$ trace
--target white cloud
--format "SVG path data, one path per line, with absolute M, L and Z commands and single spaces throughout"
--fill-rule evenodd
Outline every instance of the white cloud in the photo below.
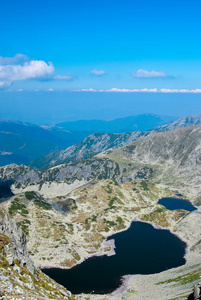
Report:
M 155 88 L 151 89 L 143 88 L 145 89 L 125 89 L 113 88 L 106 90 L 101 89 L 97 90 L 96 90 L 92 88 L 88 88 L 90 89 L 85 89 L 75 90 L 73 91 L 84 92 L 118 92 L 125 93 L 142 92 L 157 92 L 159 91 Z
M 104 92 L 129 93 L 140 93 L 138 92 L 145 93 L 201 93 L 201 89 L 164 89 L 150 88 L 152 89 L 147 88 L 139 89 L 125 89 L 113 88 L 106 90 L 101 89 L 97 90 L 96 90 L 92 88 L 88 89 L 75 90 L 73 91 L 84 92 Z
M 103 70 L 98 70 L 94 69 L 95 70 L 91 70 L 90 74 L 91 72 L 92 75 L 101 76 L 105 75 L 107 73 Z
M 163 72 L 161 71 L 153 71 L 155 70 L 149 71 L 141 69 L 138 70 L 138 71 L 131 73 L 132 76 L 138 78 L 162 78 L 171 77 L 169 76 Z
M 165 93 L 201 93 L 201 89 L 191 89 L 193 90 L 187 89 L 161 89 L 160 92 Z
M 2 90 L 8 88 L 10 86 L 11 86 L 12 83 L 8 81 L 0 81 L 0 90 Z
M 31 60 L 28 56 L 21 54 L 17 54 L 13 57 L 4 57 L 0 56 L 0 88 L 2 89 L 7 87 L 16 81 L 21 81 L 33 79 L 38 80 L 63 80 L 70 81 L 76 78 L 70 73 L 63 75 L 54 75 L 55 68 L 51 62 L 47 63 L 41 60 Z
M 101 90 L 94 90 L 96 89 L 88 88 L 90 89 L 85 89 L 75 90 L 73 91 L 84 92 L 98 92 Z
M 125 89 L 111 88 L 113 89 L 105 90 L 105 92 L 124 92 L 128 93 L 132 92 L 130 93 L 135 92 L 158 92 L 158 90 L 156 88 L 150 89 L 145 88 L 141 89 Z
M 32 60 L 28 62 L 26 62 L 22 65 L 0 65 L 0 79 L 6 80 L 9 81 L 14 81 L 32 79 L 42 79 L 50 77 L 54 71 L 54 67 L 52 63 L 50 62 L 47 64 L 46 62 L 37 60 Z
M 0 65 L 11 65 L 22 64 L 27 61 L 29 60 L 28 56 L 27 56 L 23 54 L 17 54 L 13 57 L 4 57 L 0 56 Z
M 72 74 L 68 73 L 67 75 L 58 75 L 54 76 L 54 79 L 59 80 L 66 80 L 71 81 L 69 80 L 74 80 L 74 76 Z

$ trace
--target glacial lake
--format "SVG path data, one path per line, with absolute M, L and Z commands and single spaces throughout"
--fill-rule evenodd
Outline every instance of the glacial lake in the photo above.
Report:
M 175 198 L 171 197 L 169 198 L 163 198 L 158 201 L 158 204 L 160 204 L 167 208 L 167 209 L 171 210 L 180 209 L 184 209 L 190 212 L 198 209 L 195 207 L 187 200 L 179 198 Z
M 138 221 L 136 222 L 132 222 L 131 227 L 127 230 L 113 235 L 107 238 L 107 240 L 114 239 L 116 248 L 115 250 L 116 254 L 112 256 L 102 256 L 89 258 L 82 263 L 68 270 L 60 269 L 43 269 L 44 272 L 59 283 L 64 286 L 74 294 L 86 293 L 103 294 L 111 293 L 121 285 L 122 280 L 122 276 L 130 274 L 151 274 L 156 273 L 185 264 L 185 252 L 186 244 L 176 236 L 171 233 L 167 230 L 155 229 L 152 225 Z

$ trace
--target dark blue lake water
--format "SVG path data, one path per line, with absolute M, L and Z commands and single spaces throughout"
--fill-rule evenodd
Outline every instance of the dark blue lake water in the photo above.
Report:
M 176 198 L 163 198 L 158 201 L 158 204 L 160 204 L 164 206 L 168 209 L 170 210 L 179 209 L 184 209 L 191 212 L 192 211 L 196 210 L 197 208 L 195 207 L 187 200 Z
M 185 264 L 185 260 L 184 257 L 186 244 L 167 230 L 163 230 L 155 229 L 152 225 L 141 222 L 133 222 L 128 230 L 114 235 L 108 238 L 107 240 L 115 239 L 116 250 L 116 255 L 109 257 L 105 255 L 100 257 L 94 257 L 89 259 L 69 270 L 55 269 L 44 269 L 43 271 L 52 278 L 75 294 L 84 293 L 106 294 L 111 292 L 118 288 L 121 284 L 121 276 L 129 274 L 151 274 L 156 273 Z

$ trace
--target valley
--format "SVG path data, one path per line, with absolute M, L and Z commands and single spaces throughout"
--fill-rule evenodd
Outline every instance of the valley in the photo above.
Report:
M 151 275 L 134 275 L 126 276 L 123 287 L 109 295 L 76 295 L 77 299 L 120 299 L 124 296 L 128 299 L 143 299 L 149 296 L 150 299 L 160 299 L 161 290 L 166 295 L 164 299 L 185 299 L 190 293 L 194 284 L 199 282 L 201 273 L 200 264 L 201 218 L 200 209 L 201 203 L 200 199 L 201 193 L 199 169 L 200 165 L 201 124 L 193 127 L 187 127 L 168 132 L 151 134 L 119 149 L 108 150 L 91 159 L 57 166 L 44 171 L 34 170 L 26 166 L 11 165 L 0 168 L 0 177 L 12 183 L 10 187 L 15 195 L 0 204 L 2 217 L 7 213 L 16 220 L 18 224 L 26 233 L 28 253 L 36 266 L 70 268 L 90 257 L 95 255 L 114 254 L 115 248 L 113 243 L 105 241 L 108 236 L 130 227 L 132 220 L 139 220 L 150 223 L 161 228 L 167 228 L 187 243 L 186 265 Z M 182 194 L 184 199 L 189 199 L 198 210 L 191 212 L 184 210 L 169 210 L 157 203 L 160 198 L 167 197 L 176 197 L 177 194 Z M 146 280 L 146 289 L 143 287 Z

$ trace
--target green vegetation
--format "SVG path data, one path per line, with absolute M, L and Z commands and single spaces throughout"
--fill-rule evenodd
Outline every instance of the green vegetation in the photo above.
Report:
M 123 224 L 124 223 L 122 218 L 121 217 L 117 217 L 116 222 L 120 223 L 118 224 Z
M 29 233 L 29 229 L 28 228 L 30 224 L 31 226 L 31 222 L 29 220 L 25 219 L 23 221 L 19 222 L 18 221 L 18 226 L 23 230 L 26 235 L 30 234 Z
M 92 222 L 96 222 L 97 216 L 98 215 L 93 215 L 92 218 Z
M 26 199 L 31 200 L 35 198 L 39 198 L 38 197 L 34 191 L 28 191 L 24 193 L 26 194 L 25 195 Z
M 29 214 L 29 211 L 23 208 L 22 211 L 23 216 L 24 215 Z
M 51 205 L 41 200 L 36 200 L 35 199 L 34 204 L 43 209 L 48 210 L 52 210 L 52 209 Z
M 164 207 L 158 207 L 156 210 L 156 212 L 161 213 L 166 211 L 168 210 Z
M 78 207 L 75 203 L 75 205 L 70 208 L 73 210 L 78 208 Z
M 120 230 L 125 228 L 126 227 L 122 218 L 121 217 L 117 217 L 116 221 L 118 224 L 117 225 L 117 229 Z
M 8 267 L 9 264 L 5 257 L 5 246 L 9 244 L 10 242 L 11 244 L 11 242 L 10 238 L 6 235 L 2 234 L 0 234 L 0 267 L 4 267 L 2 268 Z
M 112 188 L 108 183 L 106 191 L 108 193 L 112 193 Z
M 29 213 L 27 209 L 26 211 L 26 205 L 22 203 L 21 202 L 19 198 L 13 198 L 15 199 L 11 202 L 11 206 L 9 208 L 9 214 L 12 215 L 16 214 L 17 212 L 22 214 L 23 215 L 27 215 Z
M 128 293 L 132 293 L 132 294 L 136 292 L 132 289 L 128 289 L 127 291 Z
M 65 223 L 68 227 L 68 232 L 69 234 L 73 234 L 74 231 L 73 224 L 69 223 Z
M 117 187 L 119 185 L 117 181 L 114 179 L 113 180 L 114 183 Z
M 116 207 L 112 205 L 114 204 L 112 203 L 116 202 L 114 201 L 117 200 L 117 197 L 113 197 L 112 200 L 111 198 L 108 204 L 108 205 L 111 209 L 114 208 Z
M 195 270 L 193 271 L 184 275 L 179 276 L 176 278 L 171 279 L 157 283 L 157 285 L 169 283 L 175 283 L 177 285 L 186 285 L 186 284 L 200 280 L 201 272 L 201 268 L 197 270 Z
M 154 222 L 156 224 L 164 227 L 168 227 L 169 225 L 169 223 L 166 213 L 167 210 L 162 208 L 158 208 L 149 214 L 142 215 L 141 220 L 144 221 Z
M 199 240 L 196 244 L 192 246 L 190 250 L 193 251 L 194 251 L 196 247 L 200 244 L 201 244 L 201 240 Z
M 88 218 L 86 219 L 85 220 L 85 224 L 88 224 L 88 220 L 92 218 Z
M 143 181 L 141 181 L 141 185 L 144 190 L 147 191 L 149 190 L 147 182 Z
M 72 254 L 75 260 L 79 261 L 81 259 L 78 253 L 77 252 L 73 252 Z
M 118 224 L 113 221 L 106 220 L 105 218 L 103 219 L 106 224 L 110 226 L 114 226 Z

